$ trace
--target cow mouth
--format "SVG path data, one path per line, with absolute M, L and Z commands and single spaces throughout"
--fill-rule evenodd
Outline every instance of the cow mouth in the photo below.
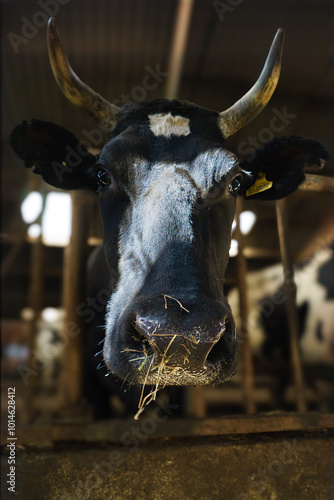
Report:
M 112 373 L 122 379 L 129 385 L 142 385 L 141 394 L 138 405 L 138 411 L 134 418 L 137 419 L 151 401 L 156 399 L 158 391 L 166 386 L 193 386 L 216 385 L 227 381 L 235 374 L 237 361 L 237 344 L 234 321 L 232 316 L 215 322 L 216 328 L 211 328 L 210 336 L 208 328 L 200 327 L 190 330 L 183 330 L 177 322 L 172 328 L 170 322 L 167 328 L 161 329 L 161 324 L 158 320 L 156 329 L 152 318 L 144 324 L 148 329 L 143 328 L 143 321 L 138 328 L 138 315 L 124 315 L 114 332 L 114 349 L 111 349 L 110 337 L 106 336 L 104 347 L 104 358 L 107 366 Z M 154 339 L 157 332 L 161 336 L 159 345 Z M 204 343 L 204 351 L 200 350 Z M 207 348 L 210 343 L 212 348 Z

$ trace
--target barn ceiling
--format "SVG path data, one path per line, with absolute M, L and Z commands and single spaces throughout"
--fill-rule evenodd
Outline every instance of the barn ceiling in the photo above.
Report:
M 276 0 L 269 1 L 245 0 L 238 2 L 203 0 L 195 0 L 187 40 L 178 97 L 196 102 L 206 107 L 222 110 L 228 107 L 249 89 L 259 75 L 272 39 L 278 27 L 285 28 L 286 36 L 281 78 L 274 96 L 263 113 L 226 143 L 239 156 L 256 141 L 260 144 L 274 135 L 296 134 L 317 138 L 329 149 L 332 158 L 323 170 L 324 175 L 334 176 L 334 145 L 333 128 L 334 106 L 334 1 Z M 152 99 L 165 95 L 166 78 L 162 76 L 155 89 L 142 91 L 147 71 L 159 69 L 164 72 L 168 70 L 178 2 L 173 0 L 55 0 L 51 3 L 57 12 L 56 17 L 58 27 L 72 65 L 79 76 L 101 94 L 112 101 L 124 99 L 123 95 L 129 95 L 131 100 Z M 46 189 L 45 185 L 23 169 L 21 163 L 13 154 L 8 145 L 10 131 L 16 123 L 32 117 L 53 121 L 66 127 L 83 140 L 86 131 L 96 130 L 96 125 L 84 111 L 76 108 L 63 97 L 53 78 L 47 56 L 45 17 L 42 6 L 48 2 L 10 0 L 1 2 L 2 12 L 2 116 L 3 200 L 6 216 L 3 222 L 3 233 L 12 235 L 24 229 L 19 212 L 19 205 L 24 193 L 34 187 Z M 289 198 L 292 233 L 291 241 L 295 254 L 301 253 L 324 225 L 333 222 L 333 195 L 298 192 Z M 247 207 L 256 210 L 259 220 L 245 242 L 248 246 L 266 248 L 274 253 L 277 248 L 274 203 L 248 202 Z M 286 110 L 288 116 L 279 134 L 271 130 L 271 117 Z

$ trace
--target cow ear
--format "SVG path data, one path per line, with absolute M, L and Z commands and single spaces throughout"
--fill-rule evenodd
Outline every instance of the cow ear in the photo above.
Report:
M 251 199 L 276 200 L 284 197 L 296 190 L 305 178 L 304 167 L 317 165 L 322 168 L 329 156 L 327 150 L 317 141 L 295 136 L 286 136 L 271 140 L 256 150 L 252 156 L 240 164 L 241 168 L 250 174 L 250 180 L 244 188 L 242 193 L 246 199 Z
M 28 168 L 33 167 L 34 174 L 40 174 L 47 183 L 53 186 L 64 190 L 87 189 L 97 191 L 97 182 L 94 167 L 96 160 L 95 156 L 88 152 L 84 145 L 79 142 L 75 136 L 64 128 L 53 123 L 33 119 L 29 122 L 25 121 L 14 128 L 10 137 L 10 144 L 14 151 L 20 159 L 24 161 L 24 165 Z

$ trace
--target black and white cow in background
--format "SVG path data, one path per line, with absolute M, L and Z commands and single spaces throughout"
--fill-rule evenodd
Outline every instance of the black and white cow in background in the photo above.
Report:
M 109 270 L 116 279 L 107 308 L 104 347 L 104 360 L 109 370 L 132 384 L 181 385 L 201 385 L 221 383 L 231 378 L 236 370 L 237 345 L 235 323 L 223 289 L 237 196 L 269 200 L 279 199 L 295 191 L 304 179 L 303 167 L 316 164 L 321 166 L 328 157 L 327 151 L 317 141 L 294 136 L 278 137 L 260 147 L 248 160 L 239 161 L 236 155 L 225 148 L 225 139 L 247 124 L 264 108 L 274 91 L 279 78 L 283 41 L 283 30 L 278 30 L 262 72 L 257 82 L 243 97 L 227 110 L 220 113 L 183 101 L 161 99 L 145 103 L 127 104 L 120 109 L 107 101 L 78 79 L 69 65 L 61 44 L 54 20 L 50 19 L 48 29 L 49 54 L 54 75 L 62 91 L 74 104 L 82 106 L 109 132 L 108 141 L 99 155 L 94 156 L 69 132 L 60 126 L 34 119 L 19 125 L 12 132 L 11 145 L 24 164 L 53 186 L 64 189 L 87 189 L 98 193 L 100 210 L 103 222 L 104 247 Z M 80 161 L 73 162 L 72 150 L 80 154 Z
M 317 365 L 317 371 L 313 370 L 312 375 L 317 374 L 320 379 L 331 382 L 332 399 L 334 404 L 334 263 L 334 246 L 330 246 L 317 251 L 313 257 L 301 265 L 296 265 L 294 270 L 299 321 L 299 343 L 302 362 L 309 367 Z M 289 331 L 286 310 L 286 301 L 283 289 L 283 269 L 281 264 L 277 264 L 258 271 L 248 273 L 246 280 L 247 286 L 248 312 L 247 329 L 253 354 L 258 359 L 269 365 L 275 364 L 289 366 L 290 360 L 290 350 Z M 242 330 L 243 326 L 240 321 L 238 288 L 233 288 L 228 294 L 228 298 L 238 329 Z M 284 383 L 291 382 L 291 376 L 289 372 Z M 306 369 L 305 378 L 308 375 Z
M 334 252 L 332 248 L 325 248 L 318 252 L 304 265 L 295 267 L 296 297 L 299 315 L 300 339 L 300 346 L 302 358 L 305 362 L 312 363 L 320 361 L 324 363 L 334 364 Z M 283 271 L 281 263 L 257 271 L 248 273 L 246 278 L 249 316 L 247 323 L 252 351 L 257 355 L 271 360 L 278 359 L 287 359 L 289 352 L 289 337 L 286 313 L 286 301 L 283 289 Z M 238 292 L 237 288 L 233 288 L 228 295 L 228 300 L 237 323 L 240 317 L 239 308 Z

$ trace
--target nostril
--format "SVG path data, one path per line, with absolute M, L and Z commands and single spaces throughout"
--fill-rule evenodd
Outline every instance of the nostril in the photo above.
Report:
M 206 364 L 214 365 L 220 362 L 227 364 L 233 352 L 232 346 L 234 346 L 235 342 L 235 329 L 233 325 L 230 321 L 225 321 L 225 330 L 218 340 L 213 346 L 207 356 L 206 360 Z
M 134 317 L 128 319 L 127 325 L 125 329 L 126 337 L 125 341 L 126 345 L 122 351 L 126 356 L 129 362 L 135 364 L 140 371 L 145 366 L 148 361 L 153 361 L 155 352 L 154 351 L 154 342 L 150 337 L 148 332 L 143 328 L 143 324 Z
M 126 333 L 128 338 L 128 341 L 133 345 L 143 344 L 147 339 L 143 333 L 142 329 L 138 328 L 137 327 L 135 318 L 133 318 L 129 323 L 126 329 Z
M 122 352 L 135 352 L 139 353 L 144 351 L 144 347 L 148 344 L 148 340 L 141 329 L 137 328 L 135 319 L 130 321 L 125 329 L 126 339 L 125 337 L 126 347 Z
M 225 362 L 226 362 L 224 354 L 225 346 L 225 342 L 222 336 L 219 341 L 214 344 L 209 353 L 206 359 L 206 364 L 215 364 L 220 361 Z

